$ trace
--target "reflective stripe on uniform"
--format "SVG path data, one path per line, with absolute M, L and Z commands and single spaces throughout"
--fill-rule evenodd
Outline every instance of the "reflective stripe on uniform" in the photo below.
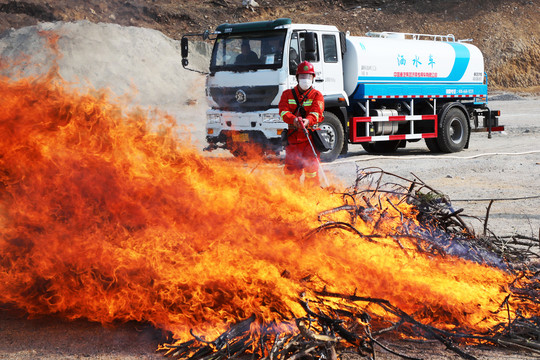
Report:
M 288 99 L 288 103 L 294 105 L 296 105 L 296 101 L 293 99 Z
M 319 113 L 315 112 L 310 112 L 310 114 L 314 115 L 316 118 L 318 122 L 319 119 Z
M 283 119 L 283 118 L 286 113 L 290 113 L 290 111 L 285 110 L 281 112 L 280 114 L 282 121 Z
M 304 101 L 303 106 L 311 106 L 313 102 L 313 99 L 308 99 Z
M 312 178 L 317 176 L 317 172 L 305 172 L 305 177 L 308 178 Z

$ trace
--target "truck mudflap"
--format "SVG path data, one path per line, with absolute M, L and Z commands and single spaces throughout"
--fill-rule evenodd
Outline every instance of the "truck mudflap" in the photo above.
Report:
M 474 127 L 470 130 L 473 132 L 488 132 L 488 137 L 491 137 L 491 132 L 501 132 L 505 130 L 504 125 L 500 125 L 499 122 L 500 110 L 492 110 L 488 108 L 475 109 L 476 115 L 474 119 Z M 482 120 L 482 124 L 480 124 L 479 118 L 483 119 Z
M 437 115 L 398 115 L 396 116 L 353 117 L 349 118 L 349 139 L 351 143 L 358 143 L 382 141 L 409 140 L 416 140 L 428 138 L 437 138 L 438 134 Z

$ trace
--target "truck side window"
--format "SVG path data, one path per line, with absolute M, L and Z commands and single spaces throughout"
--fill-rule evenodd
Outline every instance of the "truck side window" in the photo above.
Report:
M 331 63 L 336 63 L 338 60 L 337 52 L 336 39 L 335 35 L 324 35 L 322 36 L 323 48 L 324 58 L 324 62 Z
M 289 48 L 289 74 L 291 75 L 295 75 L 297 67 L 300 62 L 300 55 L 298 39 L 298 33 L 294 32 L 292 35 Z
M 299 63 L 306 60 L 305 55 L 305 47 L 304 43 L 305 33 L 295 31 L 292 35 L 289 47 L 289 74 L 294 75 L 296 74 L 296 70 Z M 317 36 L 315 33 L 315 40 L 316 50 L 315 55 L 316 59 L 311 62 L 318 62 L 319 60 L 318 43 Z

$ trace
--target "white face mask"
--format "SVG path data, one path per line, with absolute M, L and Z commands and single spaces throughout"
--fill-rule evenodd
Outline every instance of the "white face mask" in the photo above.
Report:
M 311 79 L 300 79 L 298 80 L 299 86 L 303 91 L 307 90 L 312 86 L 313 80 Z

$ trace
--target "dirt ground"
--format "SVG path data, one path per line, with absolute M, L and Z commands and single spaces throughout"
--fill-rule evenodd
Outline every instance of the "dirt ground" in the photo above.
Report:
M 54 360 L 58 359 L 73 360 L 77 359 L 100 360 L 155 360 L 166 359 L 161 352 L 155 352 L 162 339 L 161 331 L 144 324 L 134 323 L 123 324 L 112 328 L 105 328 L 98 324 L 82 321 L 67 322 L 53 317 L 29 320 L 15 311 L 0 310 L 0 359 L 7 360 Z M 460 359 L 458 355 L 445 349 L 443 345 L 436 341 L 420 342 L 416 341 L 393 341 L 383 343 L 394 351 L 411 356 L 427 360 Z M 497 348 L 490 346 L 461 346 L 460 349 L 482 360 L 529 360 L 538 359 L 538 355 L 517 349 Z M 376 346 L 376 359 L 387 360 L 396 360 L 403 359 Z M 346 356 L 347 360 L 360 360 L 360 357 Z
M 71 81 L 80 80 L 75 86 L 109 87 L 118 94 L 131 93 L 131 103 L 157 107 L 170 113 L 182 125 L 181 134 L 189 133 L 198 149 L 204 147 L 204 114 L 206 107 L 204 96 L 204 77 L 181 70 L 177 40 L 184 31 L 200 31 L 226 21 L 245 21 L 290 16 L 296 20 L 348 25 L 343 29 L 357 35 L 369 30 L 386 30 L 431 33 L 454 33 L 459 38 L 472 38 L 485 54 L 490 78 L 498 91 L 492 94 L 491 108 L 502 110 L 501 122 L 507 130 L 488 139 L 485 133 L 473 134 L 470 148 L 458 154 L 432 156 L 423 142 L 414 143 L 392 156 L 379 157 L 366 154 L 359 146 L 351 146 L 349 155 L 323 167 L 335 180 L 349 185 L 354 179 L 357 167 L 377 166 L 394 173 L 408 177 L 413 173 L 433 187 L 449 195 L 455 206 L 464 208 L 467 214 L 483 217 L 486 211 L 486 199 L 498 199 L 492 207 L 489 226 L 498 235 L 517 234 L 538 237 L 540 226 L 540 198 L 531 198 L 539 195 L 540 171 L 540 77 L 539 1 L 384 1 L 259 1 L 260 7 L 246 8 L 240 0 L 194 1 L 157 0 L 153 1 L 13 1 L 0 0 L 0 30 L 5 30 L 0 47 L 1 56 L 11 58 L 19 54 L 39 52 L 35 57 L 45 64 L 52 54 L 41 51 L 44 42 L 35 33 L 40 29 L 61 29 L 64 35 L 59 41 L 63 56 L 60 61 L 62 76 Z M 85 321 L 70 322 L 54 317 L 27 319 L 16 310 L 0 305 L 0 359 L 103 359 L 162 359 L 154 350 L 162 339 L 161 331 L 144 324 L 130 323 L 108 328 Z M 393 344 L 395 350 L 427 359 L 458 359 L 437 343 L 398 342 Z M 516 349 L 465 346 L 465 350 L 481 359 L 537 359 L 539 355 Z M 21 28 L 38 22 L 86 20 L 82 23 L 42 23 L 36 28 Z M 377 359 L 398 359 L 379 349 Z M 208 157 L 229 155 L 208 152 Z M 112 23 L 95 27 L 96 22 Z M 508 199 L 531 197 L 520 201 Z

